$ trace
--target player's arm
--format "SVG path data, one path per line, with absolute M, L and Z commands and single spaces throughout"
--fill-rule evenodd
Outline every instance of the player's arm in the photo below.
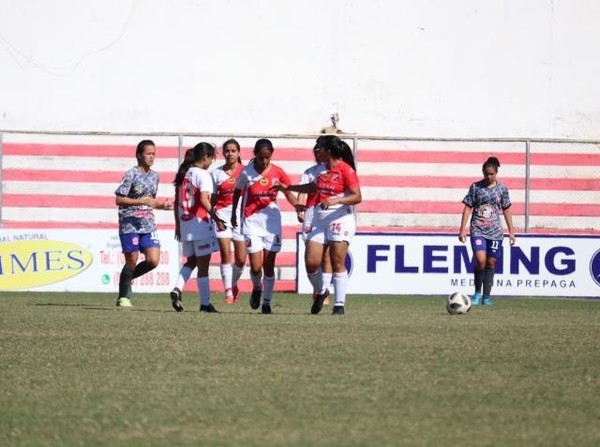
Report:
M 237 188 L 235 188 L 233 194 L 232 210 L 231 219 L 231 224 L 233 228 L 237 227 L 237 213 L 238 205 L 241 195 L 241 190 Z
M 307 195 L 304 193 L 298 193 L 296 198 L 297 198 L 298 203 L 306 208 L 306 201 Z M 300 223 L 304 222 L 304 210 L 303 210 L 295 212 L 297 213 L 297 218 Z
M 362 200 L 362 195 L 361 190 L 359 184 L 348 187 L 344 195 L 339 197 L 328 197 L 321 201 L 321 206 L 324 210 L 331 206 L 339 204 L 348 205 L 355 205 L 359 204 Z
M 470 216 L 472 212 L 472 207 L 469 206 L 465 204 L 462 214 L 460 227 L 459 234 L 459 238 L 460 242 L 464 243 L 466 241 L 467 229 L 467 224 Z
M 509 236 L 509 240 L 511 245 L 514 245 L 516 241 L 516 237 L 514 233 L 514 228 L 512 216 L 512 213 L 509 207 L 505 209 L 503 209 L 503 214 L 508 228 Z
M 313 193 L 317 191 L 317 186 L 315 182 L 310 182 L 312 183 L 293 185 L 286 185 L 282 183 L 274 187 L 285 193 L 286 191 L 293 192 L 304 193 L 308 194 L 309 193 Z

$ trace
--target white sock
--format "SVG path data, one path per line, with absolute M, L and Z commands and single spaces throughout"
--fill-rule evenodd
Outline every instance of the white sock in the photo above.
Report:
M 275 277 L 270 277 L 264 276 L 263 280 L 264 288 L 264 294 L 263 299 L 265 303 L 271 303 L 274 287 L 275 281 Z
M 232 264 L 221 264 L 220 267 L 221 275 L 225 291 L 227 296 L 231 296 L 232 295 L 231 291 L 232 287 Z
M 331 284 L 332 278 L 332 273 L 322 273 L 322 283 L 321 294 L 324 294 L 328 289 Z
M 240 267 L 238 266 L 234 263 L 232 266 L 232 286 L 237 284 L 237 283 L 242 275 L 244 270 L 244 266 Z
M 311 273 L 307 273 L 308 278 L 310 282 L 313 287 L 313 290 L 317 292 L 317 293 L 321 293 L 322 287 L 323 286 L 322 281 L 322 276 L 321 272 L 317 270 L 316 272 Z
M 209 277 L 207 276 L 205 277 L 197 277 L 197 283 L 199 292 L 200 302 L 201 305 L 210 305 L 210 292 Z
M 180 270 L 179 274 L 174 287 L 179 289 L 179 290 L 183 291 L 185 284 L 190 277 L 194 269 L 186 265 L 184 265 Z
M 262 288 L 262 284 L 261 286 L 262 280 L 262 271 L 260 272 L 256 275 L 252 273 L 252 270 L 250 273 L 250 277 L 252 281 L 254 290 L 261 290 Z
M 348 276 L 347 271 L 343 271 L 345 272 L 333 273 L 333 280 L 335 296 L 335 306 L 344 306 L 345 304 L 347 286 L 348 280 Z

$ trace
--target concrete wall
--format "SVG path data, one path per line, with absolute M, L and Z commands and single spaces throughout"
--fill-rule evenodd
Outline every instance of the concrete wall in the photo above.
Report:
M 459 137 L 510 137 L 514 136 L 600 138 L 600 27 L 600 2 L 593 0 L 331 0 L 216 0 L 212 1 L 190 0 L 0 0 L 0 129 L 212 132 L 315 133 L 328 124 L 331 113 L 338 112 L 342 130 L 368 135 Z

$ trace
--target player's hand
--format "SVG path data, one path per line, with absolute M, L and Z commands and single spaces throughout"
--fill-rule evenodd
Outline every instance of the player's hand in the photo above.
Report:
M 321 208 L 324 210 L 326 210 L 331 206 L 335 205 L 338 202 L 334 199 L 336 198 L 327 198 L 323 200 L 322 200 L 320 204 Z
M 509 233 L 509 238 L 510 244 L 511 246 L 515 245 L 516 241 L 516 237 L 513 233 Z
M 298 222 L 303 223 L 304 221 L 304 212 L 302 211 L 297 211 L 297 218 Z
M 231 218 L 231 222 L 232 228 L 237 228 L 237 215 L 234 213 L 233 213 Z
M 172 200 L 170 199 L 166 199 L 166 200 L 162 202 L 160 207 L 165 210 L 172 210 L 174 209 L 174 205 Z
M 223 219 L 219 218 L 216 218 L 215 221 L 217 228 L 218 231 L 223 231 L 227 229 L 226 223 Z
M 466 232 L 462 231 L 459 234 L 458 238 L 461 243 L 465 243 L 466 239 Z

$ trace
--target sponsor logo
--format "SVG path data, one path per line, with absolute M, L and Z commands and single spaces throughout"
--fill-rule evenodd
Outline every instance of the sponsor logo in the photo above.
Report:
M 597 285 L 600 285 L 600 250 L 599 250 L 595 252 L 590 261 L 590 273 L 594 281 Z
M 92 264 L 93 258 L 92 254 L 85 248 L 72 243 L 54 240 L 39 240 L 35 241 L 17 241 L 0 244 L 0 290 L 7 290 L 26 289 L 38 287 L 63 281 L 73 277 L 83 272 Z

